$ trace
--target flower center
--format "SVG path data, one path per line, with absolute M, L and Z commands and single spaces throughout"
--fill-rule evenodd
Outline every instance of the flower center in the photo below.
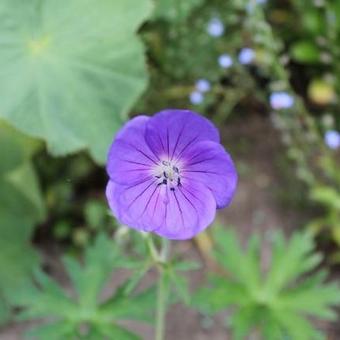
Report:
M 181 184 L 180 172 L 178 167 L 174 164 L 169 161 L 163 160 L 157 167 L 155 171 L 155 176 L 158 180 L 157 181 L 157 185 L 164 185 L 168 186 L 170 190 L 174 191 L 176 187 L 180 186 Z

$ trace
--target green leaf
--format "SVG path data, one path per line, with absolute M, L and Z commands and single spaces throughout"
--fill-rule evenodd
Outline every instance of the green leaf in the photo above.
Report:
M 24 308 L 19 315 L 18 320 L 33 320 L 37 318 L 43 318 L 49 321 L 48 325 L 39 326 L 30 331 L 36 339 L 43 340 L 47 338 L 58 339 L 68 338 L 95 339 L 107 338 L 128 339 L 140 339 L 135 335 L 118 324 L 122 320 L 150 321 L 152 315 L 155 298 L 155 291 L 153 287 L 137 294 L 127 293 L 126 286 L 130 284 L 128 280 L 112 294 L 103 301 L 99 299 L 104 285 L 111 276 L 113 268 L 120 263 L 115 259 L 123 255 L 118 253 L 111 241 L 103 235 L 98 235 L 93 245 L 86 249 L 83 265 L 70 257 L 65 257 L 64 262 L 76 296 L 69 294 L 53 279 L 39 270 L 34 277 L 38 287 L 33 286 L 19 295 L 17 301 L 18 305 Z M 84 328 L 85 334 L 80 334 L 80 330 Z
M 248 293 L 244 286 L 217 276 L 210 277 L 210 285 L 207 287 L 200 288 L 195 294 L 192 299 L 192 305 L 197 308 L 201 311 L 207 314 L 214 314 L 223 310 L 226 310 L 228 307 L 236 305 L 237 306 L 245 305 L 251 300 Z
M 340 211 L 340 196 L 339 192 L 335 189 L 331 187 L 327 186 L 318 186 L 314 188 L 313 188 L 310 195 L 312 200 L 319 203 L 323 205 L 327 208 L 329 209 L 333 209 L 337 211 Z
M 73 328 L 71 324 L 60 322 L 59 323 L 47 324 L 41 325 L 27 331 L 25 335 L 25 338 L 30 339 L 41 339 L 58 340 L 67 338 L 71 339 L 75 339 L 76 334 L 75 333 Z
M 238 310 L 232 317 L 230 322 L 233 330 L 233 339 L 238 340 L 243 340 L 245 337 L 256 324 L 259 317 L 259 313 L 258 309 L 254 306 L 248 306 Z
M 322 339 L 320 332 L 315 329 L 308 320 L 302 317 L 297 313 L 292 312 L 283 310 L 274 314 L 277 320 L 285 330 L 285 331 L 292 339 L 307 340 L 311 340 Z
M 311 235 L 307 233 L 301 234 L 298 233 L 294 234 L 290 241 L 286 244 L 282 233 L 276 233 L 274 239 L 272 261 L 271 269 L 268 272 L 266 284 L 267 288 L 270 292 L 275 294 L 279 292 L 284 286 L 289 285 L 291 281 L 295 280 L 302 274 L 306 273 L 320 263 L 321 257 L 317 254 L 311 254 L 313 250 L 314 246 L 313 240 Z
M 105 319 L 128 320 L 126 319 L 143 321 L 150 322 L 152 318 L 153 307 L 155 302 L 156 296 L 156 289 L 152 287 L 138 294 L 130 295 L 125 293 L 126 289 L 126 285 L 124 284 L 117 290 L 116 294 L 109 299 L 100 307 L 99 314 L 101 318 Z
M 170 285 L 174 289 L 178 296 L 181 301 L 188 305 L 190 302 L 190 294 L 189 289 L 188 282 L 187 278 L 182 275 L 184 274 L 178 274 L 174 269 L 170 268 L 166 271 L 166 275 L 168 276 L 168 281 Z
M 306 40 L 302 40 L 302 41 L 295 42 L 292 46 L 290 51 L 292 58 L 299 62 L 312 64 L 317 63 L 320 61 L 320 52 L 316 45 L 315 44 L 311 42 Z
M 245 269 L 241 262 L 244 260 L 243 254 L 243 250 L 241 248 L 235 232 L 229 229 L 224 231 L 222 228 L 215 228 L 214 239 L 217 245 L 217 249 L 215 250 L 214 255 L 218 262 L 225 268 L 232 273 L 235 278 L 241 281 L 243 280 L 245 273 Z
M 1 75 L 0 86 L 1 97 L 0 104 L 0 116 L 25 133 L 46 140 L 49 149 L 53 155 L 62 155 L 88 147 L 93 157 L 100 162 L 105 161 L 107 149 L 115 132 L 120 126 L 134 103 L 146 86 L 146 72 L 144 62 L 143 47 L 135 33 L 137 29 L 151 11 L 151 2 L 147 0 L 103 0 L 99 3 L 95 0 L 70 0 L 66 2 L 51 0 L 34 0 L 27 2 L 16 0 L 3 0 L 0 9 L 0 71 Z
M 95 200 L 91 200 L 86 203 L 84 210 L 84 215 L 87 225 L 91 228 L 95 230 L 103 229 L 106 223 L 106 219 L 108 215 L 107 210 L 107 205 L 102 202 Z
M 37 270 L 35 274 L 35 279 L 40 287 L 40 289 L 33 287 L 31 289 L 27 289 L 16 301 L 19 305 L 29 307 L 21 313 L 18 317 L 21 320 L 29 320 L 35 318 L 39 318 L 47 316 L 60 319 L 64 317 L 71 318 L 76 314 L 76 305 L 68 295 L 67 295 L 59 284 L 41 271 Z
M 84 307 L 95 307 L 97 303 L 97 298 L 109 275 L 116 264 L 116 259 L 118 256 L 117 250 L 109 239 L 102 234 L 99 234 L 92 247 L 87 248 L 85 254 L 85 263 L 83 267 L 71 257 L 64 257 L 64 264 L 75 288 L 78 296 L 79 304 Z
M 104 325 L 100 325 L 98 328 L 98 333 L 106 339 L 133 340 L 140 340 L 141 338 L 135 334 L 117 325 L 115 325 L 111 324 L 111 325 L 106 324 Z M 97 340 L 99 338 L 94 336 L 93 340 Z
M 0 326 L 7 323 L 9 321 L 10 317 L 10 307 L 5 299 L 0 296 Z
M 315 9 L 309 8 L 308 11 L 304 11 L 304 15 L 301 16 L 302 23 L 306 30 L 307 30 L 314 36 L 325 34 L 324 29 L 325 31 L 325 21 L 323 16 L 321 12 L 316 7 Z
M 35 223 L 42 220 L 45 214 L 45 209 L 35 174 L 30 159 L 39 144 L 11 128 L 1 120 L 0 123 L 0 157 L 2 161 L 0 167 L 0 245 L 1 249 L 0 266 L 0 290 L 7 305 L 12 305 L 19 290 L 23 289 L 30 281 L 32 270 L 38 263 L 38 257 L 31 246 L 30 241 L 32 231 Z
M 335 311 L 331 310 L 330 306 L 340 303 L 340 299 L 339 288 L 335 285 L 319 285 L 319 284 L 309 288 L 305 286 L 290 290 L 286 293 L 281 295 L 280 302 L 280 308 L 289 309 L 293 310 L 307 314 L 313 315 L 325 319 L 335 319 L 336 315 Z
M 188 0 L 184 1 L 178 0 L 156 0 L 156 6 L 153 15 L 153 19 L 164 19 L 172 22 L 176 22 L 184 20 L 191 14 L 193 10 L 203 4 L 203 0 Z
M 242 249 L 234 233 L 230 231 L 216 230 L 215 235 L 215 252 L 220 264 L 229 269 L 227 274 L 214 275 L 210 281 L 210 286 L 198 290 L 193 300 L 193 306 L 206 313 L 213 314 L 232 306 L 232 313 L 230 325 L 233 333 L 233 339 L 243 339 L 256 329 L 261 331 L 263 339 L 297 339 L 301 340 L 314 339 L 320 339 L 321 333 L 308 321 L 308 317 L 318 318 L 322 320 L 332 320 L 336 315 L 332 308 L 340 304 L 340 290 L 338 284 L 332 283 L 324 283 L 328 272 L 316 270 L 323 258 L 314 249 L 313 237 L 308 233 L 294 233 L 287 242 L 282 232 L 276 231 L 272 236 L 272 260 L 266 272 L 261 272 L 261 260 L 259 251 L 262 246 L 259 239 L 255 234 L 248 243 L 247 251 Z

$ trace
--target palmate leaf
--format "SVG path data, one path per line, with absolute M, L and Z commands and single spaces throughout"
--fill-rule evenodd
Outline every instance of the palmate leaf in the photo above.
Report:
M 286 241 L 282 233 L 278 232 L 274 235 L 273 245 L 272 264 L 267 276 L 266 285 L 268 290 L 275 294 L 281 290 L 285 286 L 289 285 L 292 280 L 296 280 L 299 276 L 309 271 L 317 266 L 322 259 L 320 255 L 321 254 L 313 253 L 314 244 L 312 235 L 308 234 L 297 233 L 293 235 L 289 242 Z
M 320 333 L 309 320 L 309 316 L 325 320 L 332 320 L 336 315 L 331 307 L 340 303 L 340 290 L 338 285 L 334 283 L 326 283 L 327 271 L 315 271 L 321 260 L 321 255 L 315 252 L 313 239 L 309 233 L 294 233 L 288 242 L 281 232 L 274 232 L 272 239 L 272 262 L 269 269 L 265 272 L 261 272 L 259 250 L 262 246 L 257 237 L 253 237 L 249 242 L 247 250 L 243 250 L 238 241 L 234 232 L 221 230 L 217 232 L 215 255 L 219 263 L 228 270 L 228 275 L 212 275 L 209 288 L 203 288 L 198 291 L 194 299 L 195 306 L 205 313 L 213 314 L 232 306 L 234 311 L 230 323 L 233 334 L 233 339 L 242 339 L 255 329 L 259 329 L 264 339 L 297 339 L 305 340 L 322 338 Z M 255 284 L 248 282 L 254 280 Z
M 136 294 L 127 291 L 128 280 L 103 302 L 100 297 L 103 287 L 111 276 L 112 269 L 120 265 L 120 259 L 122 255 L 118 253 L 113 243 L 103 235 L 99 235 L 92 246 L 86 249 L 83 265 L 70 257 L 66 257 L 64 262 L 72 283 L 74 294 L 69 294 L 54 280 L 40 271 L 35 276 L 37 286 L 18 297 L 18 305 L 25 307 L 18 317 L 22 320 L 30 320 L 38 318 L 45 318 L 48 323 L 30 330 L 29 335 L 36 339 L 45 340 L 51 334 L 52 339 L 74 338 L 79 339 L 103 339 L 108 338 L 132 340 L 140 338 L 118 323 L 123 320 L 150 321 L 155 299 L 155 289 L 148 289 Z M 85 327 L 85 332 L 80 330 Z
M 127 112 L 146 86 L 146 75 L 142 45 L 134 33 L 152 9 L 150 0 L 70 0 L 65 2 L 56 0 L 2 0 L 0 8 L 0 89 L 1 94 L 0 107 L 0 115 L 20 130 L 32 136 L 46 140 L 49 150 L 55 155 L 61 155 L 89 147 L 92 156 L 98 161 L 103 162 L 106 156 L 107 148 L 115 132 L 126 117 Z

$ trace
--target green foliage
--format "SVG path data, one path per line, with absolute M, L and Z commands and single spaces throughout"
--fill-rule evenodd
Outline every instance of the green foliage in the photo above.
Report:
M 324 208 L 324 212 L 322 216 L 309 222 L 307 226 L 313 233 L 319 233 L 326 230 L 330 232 L 333 240 L 340 246 L 340 227 L 339 223 L 340 217 L 340 193 L 334 188 L 328 186 L 324 186 L 316 186 L 311 189 L 311 200 L 322 206 Z
M 99 230 L 111 224 L 111 228 L 114 224 L 114 220 L 110 214 L 106 203 L 98 200 L 93 199 L 87 201 L 84 208 L 85 210 L 84 212 L 86 225 L 93 230 Z
M 37 148 L 37 144 L 32 140 L 17 132 L 4 123 L 0 121 L 0 156 L 1 160 L 0 171 L 0 245 L 1 249 L 0 264 L 0 324 L 4 316 L 10 316 L 9 308 L 15 295 L 18 290 L 23 288 L 28 281 L 33 267 L 37 264 L 38 260 L 37 255 L 32 248 L 30 244 L 30 239 L 34 224 L 42 219 L 45 214 L 45 208 L 41 196 L 37 180 L 30 158 Z
M 111 338 L 125 340 L 139 339 L 139 337 L 123 327 L 119 322 L 125 320 L 149 321 L 154 303 L 154 289 L 145 290 L 137 294 L 127 293 L 128 280 L 112 294 L 103 300 L 101 294 L 108 280 L 111 276 L 112 268 L 122 266 L 121 255 L 117 247 L 101 233 L 96 239 L 94 244 L 86 249 L 83 265 L 70 256 L 64 257 L 64 264 L 74 290 L 74 294 L 69 294 L 55 281 L 41 271 L 37 272 L 35 278 L 37 286 L 25 291 L 17 297 L 17 304 L 27 308 L 19 315 L 19 320 L 30 320 L 40 318 L 47 318 L 48 322 L 29 331 L 28 336 L 38 339 L 63 339 L 67 338 L 82 339 L 92 339 Z
M 315 44 L 309 41 L 298 41 L 292 46 L 291 51 L 290 50 L 292 56 L 296 61 L 304 63 L 318 63 L 320 60 L 320 52 L 316 45 Z
M 0 104 L 0 115 L 23 132 L 46 140 L 51 154 L 62 155 L 88 147 L 92 155 L 99 163 L 104 161 L 108 146 L 115 132 L 120 126 L 130 108 L 146 86 L 146 78 L 142 45 L 134 33 L 150 12 L 150 0 L 104 0 L 99 3 L 94 0 L 72 0 L 65 2 L 50 0 L 23 1 L 19 0 L 3 0 L 0 9 L 0 44 L 1 48 L 0 59 L 0 90 L 2 94 Z
M 295 233 L 288 242 L 280 232 L 274 233 L 272 239 L 272 258 L 269 267 L 264 273 L 261 269 L 261 250 L 263 245 L 255 234 L 251 237 L 246 252 L 240 245 L 234 232 L 220 229 L 215 233 L 216 249 L 214 253 L 216 259 L 226 273 L 225 275 L 212 275 L 209 288 L 204 288 L 198 291 L 193 303 L 205 313 L 213 314 L 230 307 L 235 307 L 229 324 L 233 332 L 233 340 L 242 339 L 256 329 L 260 330 L 264 339 L 292 339 L 307 340 L 323 338 L 320 333 L 305 316 L 311 316 L 326 320 L 334 320 L 335 314 L 330 307 L 340 302 L 340 290 L 336 284 L 325 283 L 326 273 L 322 271 L 314 272 L 322 259 L 320 255 L 314 252 L 314 245 L 312 237 L 306 233 Z
M 189 16 L 193 10 L 203 4 L 203 0 L 189 0 L 185 1 L 177 0 L 156 0 L 156 6 L 153 15 L 153 19 L 165 19 L 172 22 L 177 22 L 185 20 Z

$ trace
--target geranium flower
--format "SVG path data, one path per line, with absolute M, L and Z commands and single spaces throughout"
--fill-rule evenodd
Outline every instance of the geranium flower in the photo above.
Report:
M 111 209 L 114 215 L 121 223 L 138 230 L 155 233 L 163 237 L 171 239 L 189 239 L 206 228 L 213 221 L 217 209 L 222 208 L 230 204 L 236 188 L 237 180 L 236 169 L 230 156 L 221 145 L 218 131 L 210 121 L 196 113 L 186 110 L 169 110 L 160 111 L 152 117 L 138 116 L 129 121 L 118 133 L 109 151 L 107 166 L 107 171 L 110 178 L 107 187 L 106 194 Z
M 224 32 L 224 25 L 220 19 L 215 17 L 210 20 L 207 27 L 207 31 L 210 36 L 217 37 L 221 37 Z
M 338 131 L 332 130 L 328 130 L 325 134 L 324 139 L 327 146 L 331 149 L 335 150 L 339 148 L 340 148 L 340 134 Z
M 252 63 L 255 57 L 255 52 L 253 49 L 249 48 L 245 47 L 247 48 L 242 48 L 239 54 L 238 58 L 240 63 L 246 65 Z
M 193 105 L 198 105 L 202 103 L 203 103 L 204 99 L 204 96 L 202 92 L 196 91 L 192 91 L 194 92 L 191 92 L 189 97 L 190 101 Z
M 279 92 L 273 92 L 270 96 L 269 101 L 270 99 L 270 104 L 273 109 L 278 110 L 283 109 L 287 109 L 291 108 L 294 104 L 294 99 L 289 93 L 281 91 L 277 91 Z
M 223 54 L 219 56 L 218 61 L 219 65 L 223 68 L 228 68 L 232 66 L 233 65 L 233 61 L 230 55 L 226 54 Z
M 211 85 L 209 81 L 205 79 L 200 79 L 196 82 L 195 86 L 198 92 L 204 93 L 210 91 L 211 87 Z

